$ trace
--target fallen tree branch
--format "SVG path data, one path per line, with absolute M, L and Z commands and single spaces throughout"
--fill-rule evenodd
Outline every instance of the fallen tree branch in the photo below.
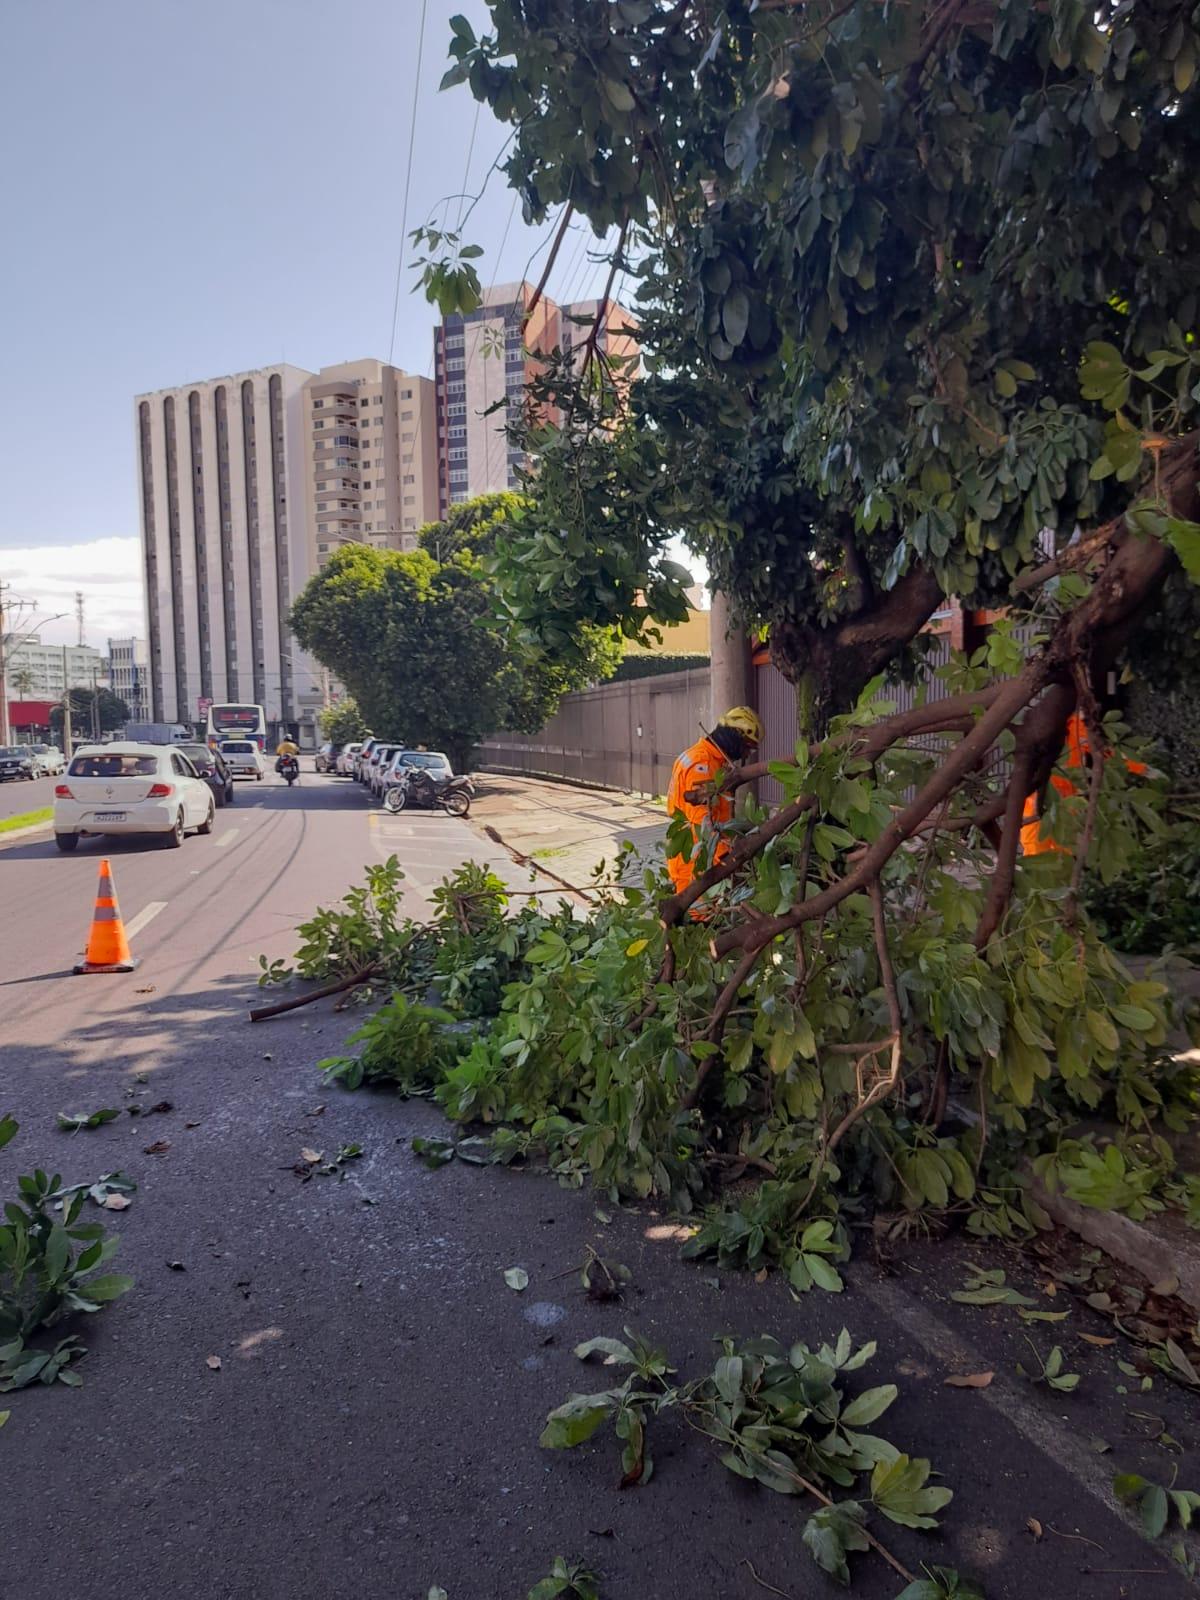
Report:
M 492 826 L 486 824 L 483 830 L 488 837 L 508 852 L 514 863 L 540 873 L 582 900 L 584 904 L 591 905 L 596 891 L 584 889 L 571 883 L 532 858 L 522 853 L 506 842 Z
M 302 1007 L 321 999 L 350 989 L 379 974 L 382 969 L 382 963 L 376 960 L 355 973 L 300 996 L 296 996 L 262 1007 L 251 1009 L 249 1016 L 250 1022 L 255 1023 Z

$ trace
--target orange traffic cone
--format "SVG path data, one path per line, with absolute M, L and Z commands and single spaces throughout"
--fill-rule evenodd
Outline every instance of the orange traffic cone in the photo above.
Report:
M 109 858 L 100 862 L 99 881 L 92 922 L 85 959 L 73 969 L 78 974 L 93 973 L 132 972 L 139 962 L 132 957 L 115 893 Z

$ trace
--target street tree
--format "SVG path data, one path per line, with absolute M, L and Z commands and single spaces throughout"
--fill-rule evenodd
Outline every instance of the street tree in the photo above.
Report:
M 335 704 L 325 708 L 319 714 L 320 729 L 325 739 L 335 744 L 342 745 L 355 741 L 360 741 L 368 736 L 369 727 L 353 698 L 344 697 Z
M 621 657 L 614 629 L 587 628 L 588 642 L 562 663 L 544 646 L 524 640 L 496 605 L 494 583 L 463 531 L 473 525 L 482 538 L 496 511 L 495 506 L 471 523 L 469 511 L 453 525 L 431 525 L 422 532 L 426 547 L 407 554 L 355 545 L 336 552 L 295 601 L 290 619 L 298 640 L 349 687 L 367 724 L 380 733 L 447 750 L 456 766 L 466 766 L 472 750 L 487 734 L 504 729 L 536 732 L 553 712 L 564 693 L 612 674 Z M 449 558 L 439 563 L 428 551 L 438 527 Z
M 107 687 L 98 689 L 74 688 L 69 691 L 73 735 L 77 740 L 95 732 L 104 733 L 122 729 L 132 713 L 126 702 Z M 59 737 L 63 736 L 63 706 L 59 703 L 51 706 L 50 717 L 51 730 Z
M 695 884 L 659 902 L 656 931 L 630 940 L 654 952 L 657 981 L 629 1004 L 635 1039 L 613 1050 L 642 1135 L 652 1089 L 638 1039 L 672 1028 L 676 1116 L 709 1105 L 754 1108 L 744 1149 L 795 1179 L 790 1215 L 863 1175 L 908 1206 L 975 1182 L 958 1165 L 927 1161 L 952 1092 L 970 1096 L 994 1142 L 1046 1139 L 1081 1107 L 1109 1103 L 1129 1130 L 1161 1113 L 1155 1057 L 1166 1035 L 1161 989 L 1134 983 L 1093 935 L 1078 905 L 1084 862 L 1114 875 L 1138 828 L 1155 826 L 1155 795 L 1131 786 L 1104 690 L 1134 651 L 1195 637 L 1200 550 L 1197 474 L 1200 270 L 1200 48 L 1191 3 L 943 0 L 884 6 L 873 1 L 490 0 L 487 32 L 454 18 L 448 86 L 463 81 L 513 132 L 502 165 L 530 220 L 551 228 L 544 284 L 573 219 L 585 220 L 611 263 L 596 319 L 569 354 L 544 352 L 511 437 L 535 456 L 537 489 L 495 544 L 503 593 L 523 637 L 567 651 L 583 623 L 641 632 L 680 606 L 684 577 L 668 553 L 682 535 L 797 687 L 801 720 L 794 758 L 749 769 L 730 782 L 773 776 L 784 802 L 756 810 L 726 859 L 676 829 L 669 847 L 696 855 Z M 942 695 L 899 713 L 877 697 L 883 675 L 911 667 L 928 620 L 951 598 L 1004 612 L 984 647 L 942 671 Z M 1072 793 L 1047 792 L 1046 825 L 1061 849 L 1024 862 L 1018 849 L 1026 797 L 1044 793 L 1075 712 L 1090 750 Z M 621 283 L 637 296 L 645 373 L 631 385 L 600 339 L 606 299 Z M 474 298 L 474 248 L 453 237 L 423 279 L 439 302 Z M 599 965 L 570 975 L 577 992 L 626 975 Z M 635 1189 L 663 1187 L 658 1154 L 646 1158 Z M 680 1134 L 659 1081 L 662 1147 Z

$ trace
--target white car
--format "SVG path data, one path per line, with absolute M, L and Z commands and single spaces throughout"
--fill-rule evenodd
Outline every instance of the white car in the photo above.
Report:
M 35 744 L 28 747 L 33 759 L 35 776 L 56 776 L 65 770 L 66 762 L 62 751 L 56 747 L 43 744 Z
M 350 743 L 344 746 L 335 763 L 335 770 L 338 775 L 349 777 L 353 776 L 355 759 L 362 748 L 362 741 Z
M 222 756 L 234 777 L 252 777 L 261 782 L 266 769 L 264 758 L 258 746 L 253 740 L 232 738 L 221 741 L 218 748 Z
M 75 753 L 62 780 L 55 787 L 53 822 L 56 844 L 61 851 L 73 851 L 84 834 L 156 834 L 170 847 L 179 847 L 190 829 L 204 834 L 212 832 L 215 806 L 212 792 L 185 756 L 169 747 L 119 741 L 105 746 L 88 746 Z

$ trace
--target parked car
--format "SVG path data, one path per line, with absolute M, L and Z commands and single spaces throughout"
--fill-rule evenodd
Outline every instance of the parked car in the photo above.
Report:
M 175 746 L 183 753 L 199 775 L 209 785 L 218 806 L 233 804 L 235 792 L 233 774 L 221 753 L 200 742 L 192 742 Z
M 468 813 L 475 791 L 470 776 L 455 776 L 448 758 L 440 752 L 401 750 L 394 758 L 385 777 L 382 792 L 383 805 L 388 811 L 396 813 L 408 806 L 432 808 L 439 807 L 451 815 L 464 818 Z
M 338 756 L 335 765 L 335 771 L 342 776 L 353 776 L 355 759 L 362 748 L 362 741 L 355 741 L 345 745 Z
M 34 772 L 35 776 L 56 776 L 65 770 L 66 762 L 63 753 L 58 747 L 40 743 L 36 743 L 25 747 L 33 758 Z
M 101 747 L 86 747 L 75 754 L 62 781 L 55 786 L 53 821 L 56 845 L 64 852 L 74 851 L 81 836 L 92 834 L 157 834 L 168 847 L 180 847 L 187 832 L 211 833 L 216 805 L 210 788 L 179 749 L 120 741 Z
M 366 770 L 372 754 L 376 748 L 384 742 L 381 738 L 371 737 L 363 743 L 355 759 L 353 775 L 357 782 L 366 782 Z
M 319 747 L 315 759 L 315 770 L 319 773 L 326 773 L 333 772 L 339 759 L 342 746 L 332 743 L 325 743 Z
M 373 752 L 367 774 L 367 785 L 372 795 L 376 797 L 382 795 L 382 783 L 393 759 L 402 746 L 397 744 L 383 744 Z
M 9 746 L 0 748 L 0 781 L 17 780 L 31 780 L 36 776 L 33 758 L 26 747 Z
M 222 740 L 218 745 L 218 749 L 233 777 L 252 777 L 257 781 L 262 781 L 266 770 L 264 758 L 257 744 L 249 738 L 242 739 L 235 738 Z

